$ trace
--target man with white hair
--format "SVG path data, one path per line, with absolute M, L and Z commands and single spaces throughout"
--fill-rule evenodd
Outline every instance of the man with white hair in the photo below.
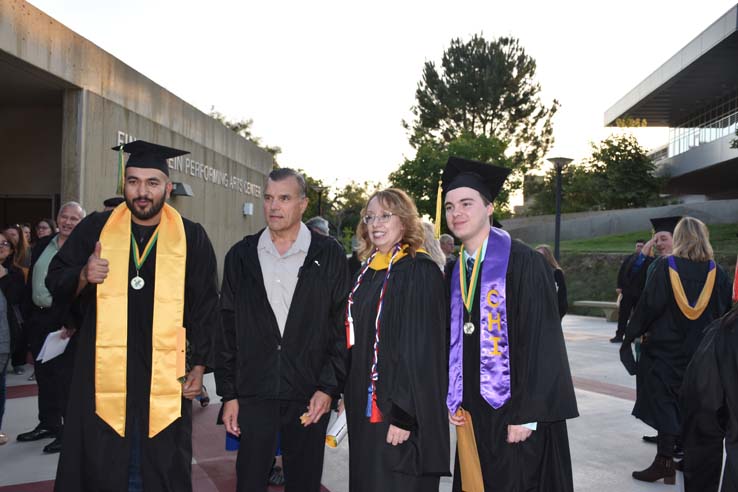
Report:
M 68 314 L 69 304 L 64 302 L 55 302 L 46 285 L 46 279 L 51 261 L 72 233 L 76 226 L 86 215 L 85 211 L 79 203 L 71 201 L 61 206 L 57 217 L 58 233 L 40 239 L 33 248 L 25 299 L 26 324 L 30 340 L 31 352 L 36 359 L 48 335 L 61 329 L 63 338 L 73 337 L 75 329 L 64 325 Z M 47 362 L 36 361 L 35 374 L 38 390 L 39 424 L 32 430 L 18 435 L 18 441 L 26 442 L 49 438 L 55 439 L 43 449 L 44 453 L 57 453 L 61 451 L 61 434 L 68 393 L 66 389 L 71 378 L 76 340 L 72 339 L 63 354 Z

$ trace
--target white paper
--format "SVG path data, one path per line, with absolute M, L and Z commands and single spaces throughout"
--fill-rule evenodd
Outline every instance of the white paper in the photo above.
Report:
M 69 342 L 69 338 L 63 339 L 61 337 L 62 329 L 49 334 L 46 338 L 42 347 L 36 360 L 39 360 L 44 363 L 62 354 L 65 350 Z
M 343 411 L 337 418 L 328 431 L 326 437 L 326 445 L 333 448 L 337 447 L 345 437 L 347 433 L 346 411 Z

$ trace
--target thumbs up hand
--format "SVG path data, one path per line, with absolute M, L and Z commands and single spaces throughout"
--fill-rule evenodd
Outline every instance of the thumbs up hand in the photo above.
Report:
M 85 269 L 85 276 L 88 283 L 97 284 L 103 283 L 103 282 L 107 277 L 109 270 L 109 265 L 108 260 L 101 258 L 101 251 L 102 247 L 100 242 L 98 241 L 95 246 L 93 253 L 88 259 Z

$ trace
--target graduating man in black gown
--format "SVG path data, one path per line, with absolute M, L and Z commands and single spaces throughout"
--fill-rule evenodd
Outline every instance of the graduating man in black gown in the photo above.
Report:
M 191 491 L 191 399 L 200 394 L 204 369 L 212 364 L 214 330 L 218 326 L 216 264 L 213 248 L 202 226 L 181 217 L 174 208 L 165 203 L 172 189 L 166 159 L 187 153 L 137 140 L 122 147 L 130 155 L 125 170 L 124 192 L 126 203 L 109 212 L 94 213 L 81 223 L 51 263 L 47 282 L 55 297 L 78 300 L 82 318 L 63 447 L 54 488 L 58 492 L 103 491 Z
M 553 275 L 543 256 L 518 241 L 512 241 L 506 231 L 489 226 L 494 200 L 509 173 L 509 169 L 451 157 L 443 173 L 444 200 L 447 222 L 451 230 L 463 243 L 458 262 L 449 280 L 451 284 L 451 317 L 448 406 L 450 423 L 461 427 L 472 423 L 484 490 L 513 492 L 530 491 L 553 492 L 573 490 L 573 485 L 566 419 L 577 417 L 578 413 L 559 315 Z M 461 491 L 462 473 L 476 457 L 462 454 L 462 444 L 460 439 L 455 468 L 453 490 Z M 466 430 L 459 427 L 456 432 L 461 436 Z

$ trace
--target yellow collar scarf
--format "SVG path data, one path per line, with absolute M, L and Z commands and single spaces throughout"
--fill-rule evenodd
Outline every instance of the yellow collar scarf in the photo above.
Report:
M 679 276 L 676 262 L 673 256 L 669 256 L 668 260 L 669 264 L 669 274 L 673 292 L 677 305 L 684 316 L 691 320 L 695 320 L 699 318 L 707 307 L 711 298 L 715 282 L 716 274 L 716 265 L 711 259 L 707 276 L 704 287 L 697 300 L 694 306 L 691 306 L 688 300 Z
M 372 260 L 369 266 L 372 269 L 377 271 L 387 269 L 393 254 L 392 250 L 385 254 L 378 251 Z M 408 254 L 407 250 L 409 246 L 406 244 L 404 244 L 401 251 L 397 253 L 394 261 L 395 263 Z M 416 250 L 416 253 L 427 253 L 424 249 L 420 248 Z
M 186 238 L 182 218 L 174 208 L 165 203 L 158 230 L 152 332 L 152 365 L 148 437 L 153 437 L 181 416 L 182 385 L 177 379 L 185 375 L 185 355 L 186 333 L 183 324 L 186 253 Z M 96 413 L 121 436 L 125 436 L 127 387 L 127 351 L 129 272 L 129 263 L 131 256 L 131 213 L 124 202 L 112 212 L 101 233 L 102 257 L 109 261 L 109 274 L 105 281 L 97 286 L 97 311 L 95 367 L 95 395 Z

